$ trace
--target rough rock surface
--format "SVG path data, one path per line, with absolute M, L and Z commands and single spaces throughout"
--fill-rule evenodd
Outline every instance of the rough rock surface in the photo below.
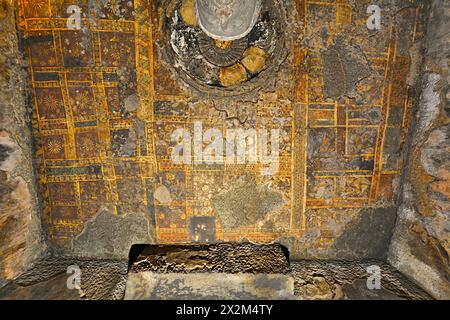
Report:
M 291 299 L 350 299 L 431 299 L 431 297 L 407 278 L 383 261 L 374 260 L 361 262 L 339 261 L 307 261 L 291 262 L 290 267 L 291 271 L 287 274 L 200 273 L 183 270 L 179 268 L 171 269 L 181 271 L 172 273 L 165 268 L 160 268 L 161 273 L 146 271 L 134 274 L 147 274 L 140 277 L 150 285 L 145 292 L 141 290 L 134 291 L 139 297 L 168 299 L 172 297 L 203 299 L 221 296 L 231 298 L 278 298 L 282 296 Z M 30 272 L 0 289 L 0 299 L 86 299 L 90 300 L 111 299 L 123 299 L 125 295 L 125 284 L 127 280 L 127 261 L 76 260 L 67 257 L 63 258 L 48 257 L 43 260 Z M 368 273 L 367 268 L 374 265 L 379 266 L 381 271 L 381 288 L 377 290 L 368 290 L 367 285 Z M 81 290 L 72 290 L 66 288 L 70 275 L 65 272 L 69 266 L 79 266 L 81 271 Z M 238 290 L 236 285 L 244 279 L 252 285 L 245 289 Z M 231 291 L 224 292 L 225 284 L 218 285 L 224 278 Z M 153 277 L 147 278 L 151 272 Z M 178 263 L 183 259 L 179 256 Z M 183 261 L 190 260 L 187 256 Z
M 137 272 L 150 271 L 158 273 L 204 273 L 209 272 L 234 274 L 239 273 L 258 274 L 256 273 L 269 274 L 285 274 L 290 271 L 288 259 L 282 246 L 276 244 L 272 245 L 267 245 L 227 243 L 219 243 L 210 245 L 190 245 L 148 246 L 137 246 L 132 249 L 130 256 L 130 272 L 134 273 Z
M 322 261 L 307 260 L 291 263 L 291 267 L 295 282 L 295 294 L 299 299 L 312 300 L 343 300 L 341 299 L 358 300 L 379 300 L 402 299 L 413 300 L 432 299 L 429 295 L 387 263 L 379 260 L 357 261 Z M 380 268 L 381 284 L 380 289 L 368 290 L 367 281 L 371 274 L 367 269 L 371 266 L 376 266 Z
M 122 299 L 125 291 L 125 285 L 127 273 L 127 261 L 123 260 L 100 260 L 77 259 L 69 257 L 49 255 L 36 263 L 34 267 L 0 290 L 0 299 L 34 299 L 38 300 L 55 299 L 63 299 L 113 300 Z M 80 274 L 81 286 L 79 290 L 67 288 L 68 282 L 73 283 L 69 278 L 75 275 L 74 269 L 69 269 L 69 267 L 79 268 Z
M 24 64 L 23 57 L 19 50 L 14 17 L 13 1 L 7 0 L 1 0 L 0 5 L 0 56 L 0 287 L 6 284 L 7 279 L 12 280 L 23 271 L 28 269 L 46 248 L 43 238 L 39 213 L 40 209 L 36 195 L 36 183 L 32 159 L 32 146 L 29 111 L 26 107 L 28 80 L 26 72 L 23 68 Z
M 450 299 L 450 193 L 449 188 L 450 182 L 449 101 L 449 67 L 448 63 L 450 55 L 449 33 L 450 23 L 450 5 L 448 1 L 440 0 L 435 0 L 431 2 L 425 58 L 422 80 L 422 93 L 417 107 L 414 130 L 412 134 L 408 165 L 404 173 L 403 191 L 396 229 L 390 246 L 389 260 L 391 264 L 431 293 L 437 299 Z

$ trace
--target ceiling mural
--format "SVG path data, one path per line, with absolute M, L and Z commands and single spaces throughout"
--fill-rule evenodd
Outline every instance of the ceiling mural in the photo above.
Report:
M 17 13 L 33 90 L 33 125 L 39 181 L 43 197 L 43 221 L 50 240 L 59 247 L 79 253 L 94 252 L 89 243 L 124 239 L 123 250 L 128 251 L 131 243 L 172 243 L 224 241 L 283 242 L 297 255 L 330 256 L 353 240 L 347 233 L 353 227 L 360 227 L 369 208 L 390 208 L 395 197 L 411 115 L 412 95 L 409 85 L 413 63 L 410 53 L 412 45 L 421 36 L 420 7 L 413 1 L 381 2 L 393 12 L 396 6 L 406 9 L 381 17 L 381 29 L 373 31 L 367 28 L 369 2 L 348 0 L 312 1 L 261 1 L 261 10 L 252 30 L 242 38 L 230 41 L 215 39 L 207 35 L 198 24 L 193 0 L 143 1 L 104 1 L 42 0 L 18 0 Z M 74 4 L 80 13 L 79 27 L 68 24 L 75 12 L 67 9 Z M 375 210 L 370 219 L 385 219 L 384 212 Z M 125 224 L 129 230 L 106 228 L 101 226 Z

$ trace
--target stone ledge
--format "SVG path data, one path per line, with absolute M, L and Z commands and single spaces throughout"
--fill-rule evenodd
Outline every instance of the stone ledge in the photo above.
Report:
M 287 254 L 283 246 L 277 244 L 265 245 L 259 245 L 248 243 L 241 244 L 233 243 L 218 243 L 216 244 L 172 245 L 136 245 L 131 249 L 130 258 L 129 272 L 132 273 L 147 271 L 158 273 L 207 273 L 205 272 L 236 274 L 237 273 L 245 273 L 254 274 L 258 273 L 269 274 L 288 274 L 290 270 Z

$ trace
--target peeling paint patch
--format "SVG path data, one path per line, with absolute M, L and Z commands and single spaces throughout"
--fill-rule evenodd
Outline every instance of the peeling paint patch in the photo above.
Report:
M 339 37 L 336 41 L 336 43 L 325 50 L 322 51 L 322 58 L 324 66 L 324 90 L 325 98 L 338 99 L 344 97 L 342 96 L 350 97 L 354 96 L 357 83 L 370 75 L 371 70 L 367 61 L 363 53 L 358 47 L 346 45 L 343 37 Z
M 268 189 L 267 186 L 261 186 L 257 184 L 254 176 L 246 175 L 239 180 L 232 188 L 216 195 L 212 199 L 214 207 L 217 212 L 223 228 L 230 229 L 252 225 L 257 223 L 262 220 L 271 212 L 281 207 L 284 203 L 281 195 Z
M 116 216 L 108 210 L 104 209 L 99 212 L 97 216 L 87 223 L 82 233 L 73 240 L 73 252 L 77 255 L 84 257 L 109 258 L 115 258 L 126 259 L 132 245 L 145 242 L 152 243 L 153 239 L 151 237 L 148 222 L 145 214 L 137 212 L 122 216 Z

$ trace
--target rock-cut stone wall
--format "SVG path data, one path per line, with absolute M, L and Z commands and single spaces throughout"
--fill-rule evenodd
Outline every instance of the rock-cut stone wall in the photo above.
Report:
M 36 184 L 32 160 L 32 144 L 29 115 L 26 105 L 26 94 L 28 86 L 26 73 L 19 49 L 14 15 L 13 4 L 11 0 L 0 0 L 0 58 L 0 287 L 4 286 L 9 280 L 14 278 L 29 267 L 45 248 L 40 227 L 40 218 L 35 188 Z
M 449 34 L 450 26 L 450 2 L 443 0 L 434 0 L 431 4 L 429 18 L 425 58 L 422 77 L 422 91 L 416 112 L 415 121 L 415 127 L 411 137 L 411 146 L 407 168 L 404 173 L 403 196 L 398 212 L 398 219 L 397 224 L 390 248 L 389 261 L 402 272 L 406 274 L 431 293 L 435 298 L 444 299 L 450 299 L 450 167 L 449 120 L 450 109 L 448 104 L 450 97 L 448 88 L 449 80 L 449 67 L 448 63 L 450 54 Z

